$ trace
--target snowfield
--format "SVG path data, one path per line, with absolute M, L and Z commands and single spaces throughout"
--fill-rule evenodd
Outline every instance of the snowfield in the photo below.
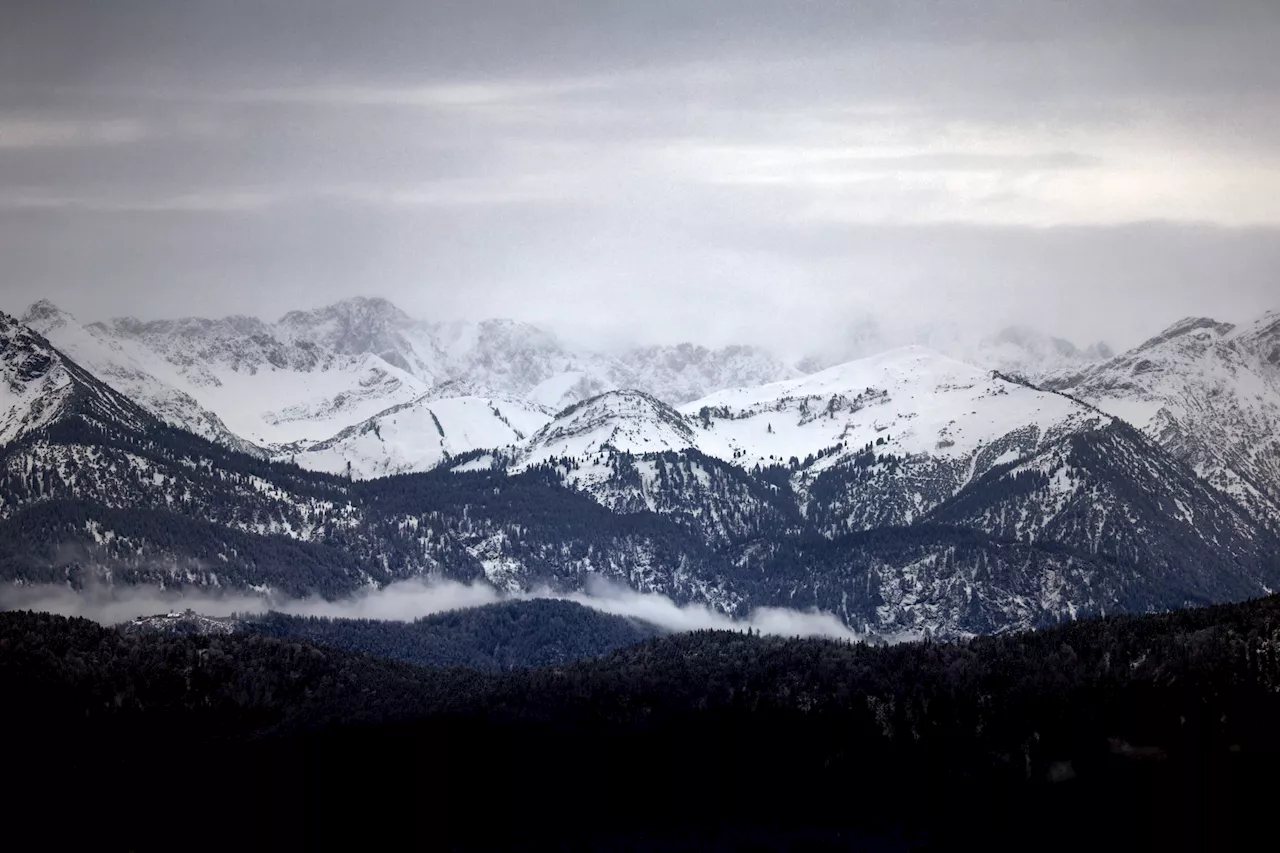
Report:
M 697 445 L 703 453 L 748 467 L 805 458 L 840 444 L 849 452 L 870 445 L 882 451 L 906 456 L 925 455 L 956 459 L 968 457 L 978 449 L 1016 430 L 1035 426 L 1045 435 L 1064 433 L 1099 421 L 1099 414 L 1063 396 L 1026 387 L 914 345 L 831 368 L 803 378 L 753 388 L 721 391 L 680 408 L 697 426 Z

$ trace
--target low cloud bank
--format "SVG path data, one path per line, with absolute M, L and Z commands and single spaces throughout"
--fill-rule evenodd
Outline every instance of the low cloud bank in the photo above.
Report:
M 0 610 L 30 610 L 87 618 L 105 625 L 117 624 L 134 618 L 190 608 L 207 616 L 226 616 L 236 612 L 256 612 L 264 609 L 262 597 L 243 593 L 218 593 L 213 591 L 163 589 L 153 586 L 117 586 L 95 585 L 77 591 L 61 585 L 2 585 L 0 589 Z
M 817 611 L 803 611 L 781 608 L 757 608 L 744 620 L 735 619 L 701 604 L 678 605 L 671 598 L 655 593 L 640 593 L 628 587 L 603 579 L 590 578 L 585 591 L 551 596 L 566 599 L 606 613 L 639 619 L 673 632 L 684 632 L 703 629 L 742 630 L 749 628 L 765 634 L 808 637 L 824 637 L 857 640 L 858 636 L 831 614 Z
M 505 596 L 492 587 L 484 584 L 467 585 L 450 581 L 429 582 L 403 581 L 357 593 L 335 602 L 317 598 L 296 598 L 192 588 L 165 589 L 155 586 L 123 586 L 93 585 L 77 591 L 61 585 L 0 585 L 0 610 L 33 610 L 87 618 L 107 626 L 140 617 L 190 609 L 203 615 L 216 617 L 274 611 L 297 615 L 401 621 L 407 621 L 445 611 L 480 606 L 504 600 Z
M 93 586 L 79 591 L 56 585 L 0 586 L 0 610 L 33 610 L 87 618 L 108 626 L 144 616 L 189 609 L 207 616 L 228 616 L 234 613 L 259 613 L 271 610 L 297 615 L 401 621 L 408 621 L 441 612 L 481 606 L 504 601 L 546 598 L 568 600 L 608 614 L 638 619 L 674 633 L 705 629 L 740 630 L 750 629 L 769 635 L 855 639 L 859 637 L 829 613 L 773 608 L 756 608 L 747 619 L 735 619 L 701 604 L 679 605 L 668 597 L 654 593 L 642 593 L 604 579 L 590 579 L 584 591 L 566 593 L 547 591 L 507 595 L 484 583 L 468 585 L 450 581 L 404 581 L 358 593 L 338 601 L 309 598 L 286 598 L 198 589 L 163 589 L 151 586 Z

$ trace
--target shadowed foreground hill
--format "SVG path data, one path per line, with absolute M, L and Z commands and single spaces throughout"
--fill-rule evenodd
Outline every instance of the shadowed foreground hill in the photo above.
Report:
M 50 847 L 84 839 L 109 849 L 212 845 L 281 849 L 373 840 L 412 826 L 414 846 L 454 848 L 557 844 L 656 849 L 716 848 L 903 849 L 982 845 L 982 849 L 1228 849 L 1248 846 L 1280 789 L 1274 774 L 1280 742 L 1280 598 L 1153 616 L 1087 621 L 1053 630 L 963 643 L 881 647 L 703 632 L 652 640 L 594 661 L 503 673 L 420 668 L 268 637 L 125 634 L 81 620 L 26 613 L 0 614 L 0 686 L 11 739 L 9 780 L 13 814 L 67 816 L 71 790 L 77 819 L 47 821 Z
M 462 666 L 482 670 L 499 670 L 556 665 L 599 656 L 658 635 L 661 631 L 652 625 L 624 617 L 603 613 L 563 599 L 503 602 L 437 614 L 409 622 L 293 616 L 275 612 L 243 621 L 243 630 L 277 638 L 306 642 L 426 666 Z

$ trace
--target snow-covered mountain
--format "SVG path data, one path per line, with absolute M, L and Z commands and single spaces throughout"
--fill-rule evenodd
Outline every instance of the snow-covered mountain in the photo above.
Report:
M 549 463 L 560 465 L 564 482 L 592 494 L 609 506 L 641 504 L 655 509 L 653 454 L 686 454 L 702 460 L 692 474 L 703 487 L 728 476 L 711 471 L 713 461 L 747 471 L 776 468 L 798 507 L 830 535 L 914 523 L 995 468 L 1024 459 L 1067 438 L 1110 426 L 1111 417 L 1062 395 L 1036 389 L 918 347 L 907 347 L 796 379 L 750 388 L 724 390 L 676 409 L 640 392 L 612 392 L 567 409 L 517 449 L 512 465 L 515 471 Z M 626 482 L 634 489 L 630 499 L 620 496 Z
M 326 321 L 309 327 L 291 314 L 289 320 L 273 326 L 249 317 L 142 322 L 128 318 L 90 325 L 89 330 L 149 364 L 159 358 L 173 374 L 181 389 L 217 415 L 237 435 L 259 445 L 324 439 L 391 406 L 416 399 L 428 390 L 431 384 L 388 362 L 378 353 L 355 351 L 357 341 L 377 345 L 386 342 L 373 333 L 368 337 L 344 336 L 339 325 Z
M 347 428 L 328 440 L 313 443 L 303 442 L 274 449 L 275 459 L 292 462 L 308 469 L 364 479 L 431 470 L 452 458 L 477 450 L 505 448 L 523 441 L 551 420 L 553 412 L 521 397 L 498 393 L 466 383 L 450 382 L 433 389 L 415 400 L 388 409 L 367 420 Z
M 732 346 L 714 350 L 690 344 L 638 347 L 611 354 L 572 347 L 553 334 L 529 324 L 506 320 L 488 320 L 477 323 L 452 323 L 431 327 L 437 345 L 445 357 L 444 371 L 450 379 L 468 381 L 497 391 L 524 396 L 555 411 L 612 390 L 640 390 L 672 405 L 695 399 L 715 390 L 747 384 L 758 384 L 800 374 L 767 351 L 756 347 Z
M 106 386 L 87 371 L 68 359 L 39 334 L 9 315 L 0 312 L 0 446 L 12 444 L 30 436 L 39 434 L 57 424 L 72 418 L 121 423 L 133 429 L 148 419 L 146 414 L 135 404 Z
M 1239 500 L 1262 518 L 1280 525 L 1280 313 L 1273 312 L 1239 327 L 1205 318 L 1187 318 L 1134 349 L 1084 371 L 1061 371 L 1046 378 L 1044 386 L 1065 391 L 1133 424 L 1188 465 L 1213 486 Z
M 799 372 L 762 350 L 745 346 L 712 350 L 691 345 L 639 348 L 612 355 L 569 346 L 547 330 L 512 320 L 436 323 L 414 319 L 384 299 L 355 298 L 314 310 L 290 312 L 274 323 L 243 316 L 152 321 L 118 318 L 81 327 L 73 318 L 45 301 L 30 307 L 25 319 L 107 381 L 167 422 L 246 452 L 264 446 L 277 454 L 323 441 L 333 448 L 350 446 L 348 430 L 378 418 L 382 412 L 420 400 L 433 389 L 461 381 L 486 390 L 481 395 L 520 399 L 532 411 L 557 410 L 608 391 L 637 388 L 671 403 L 686 402 L 721 388 L 793 377 Z M 352 467 L 380 471 L 399 470 L 409 458 L 353 449 Z M 331 459 L 320 464 L 327 470 L 336 467 Z
M 1004 541 L 1043 543 L 1106 562 L 1133 563 L 1158 573 L 1188 601 L 1210 599 L 1222 578 L 1197 574 L 1200 566 L 1230 563 L 1236 591 L 1267 589 L 1275 570 L 1259 543 L 1266 539 L 1243 508 L 1215 493 L 1177 460 L 1114 417 L 1067 396 L 976 368 L 919 347 L 907 347 L 796 379 L 753 388 L 722 391 L 675 410 L 644 394 L 609 393 L 564 411 L 516 452 L 510 470 L 549 466 L 563 482 L 616 511 L 646 510 L 663 515 L 712 541 L 748 548 L 747 563 L 768 562 L 773 546 L 750 545 L 762 529 L 807 529 L 833 541 L 878 530 L 938 525 L 982 531 Z M 1067 583 L 1084 585 L 1070 593 L 1058 587 L 1040 589 L 1036 613 L 1083 601 L 1081 590 L 1091 584 L 1092 571 Z M 943 593 L 922 585 L 910 595 L 898 588 L 904 603 Z M 1139 571 L 1132 583 L 1149 585 L 1151 578 Z
M 1105 342 L 1099 342 L 1082 349 L 1066 339 L 1049 335 L 1028 326 L 1011 326 L 994 335 L 982 339 L 976 348 L 968 352 L 958 347 L 957 357 L 984 367 L 1029 377 L 1038 377 L 1050 372 L 1072 367 L 1079 368 L 1098 363 L 1114 357 L 1114 351 Z
M 85 328 L 72 316 L 46 300 L 31 305 L 21 321 L 98 378 L 167 423 L 246 453 L 260 454 L 261 450 L 250 442 L 234 434 L 217 415 L 178 387 L 184 382 L 169 363 L 141 348 L 131 347 L 96 328 Z
M 724 390 L 680 408 L 699 423 L 699 446 L 705 453 L 745 465 L 788 463 L 793 458 L 801 462 L 840 444 L 841 450 L 805 466 L 829 467 L 858 454 L 868 443 L 881 451 L 909 457 L 928 456 L 943 459 L 968 459 L 1012 432 L 1033 429 L 1046 436 L 1069 432 L 1105 419 L 1061 395 L 1037 391 L 919 346 L 911 346 L 841 365 L 802 378 L 753 388 Z
M 314 310 L 289 312 L 271 327 L 271 332 L 282 341 L 302 348 L 321 357 L 334 355 L 353 357 L 372 355 L 427 384 L 433 384 L 444 379 L 443 356 L 425 324 L 419 323 L 387 300 L 378 298 L 352 298 Z
M 572 406 L 559 413 L 554 420 L 535 433 L 520 451 L 518 467 L 528 467 L 559 459 L 583 460 L 602 454 L 636 454 L 678 452 L 696 448 L 696 437 L 690 423 L 674 409 L 644 392 L 629 390 L 610 392 Z
M 414 319 L 384 299 L 355 298 L 314 310 L 290 312 L 273 324 L 246 316 L 144 322 L 125 317 L 85 327 L 46 301 L 32 306 L 24 319 L 95 374 L 164 421 L 241 451 L 292 460 L 313 469 L 363 478 L 424 470 L 489 442 L 499 447 L 521 442 L 544 424 L 546 414 L 612 391 L 636 390 L 668 405 L 687 405 L 722 390 L 801 380 L 805 374 L 762 349 L 740 345 L 714 349 L 691 345 L 636 347 L 613 355 L 579 349 L 532 325 L 506 320 L 434 323 Z M 1009 331 L 983 344 L 989 365 L 1035 375 L 1047 364 L 1088 358 L 1068 344 L 1023 329 Z M 436 424 L 444 413 L 453 422 L 448 439 L 442 438 Z M 488 399 L 511 424 L 489 414 Z M 702 448 L 710 456 L 723 457 L 724 448 Z M 466 383 L 472 391 L 458 392 L 458 383 Z M 429 398 L 434 420 L 423 407 Z M 768 452 L 755 461 L 768 465 Z
M 437 388 L 347 434 L 348 454 L 412 460 L 448 451 L 451 463 L 424 474 L 356 481 L 240 454 L 164 423 L 96 378 L 27 327 L 5 317 L 2 324 L 3 436 L 0 452 L 0 577 L 21 582 L 191 585 L 335 597 L 405 578 L 437 577 L 510 589 L 580 589 L 593 575 L 736 614 L 757 606 L 817 607 L 837 614 L 858 631 L 903 636 L 1007 630 L 1100 612 L 1139 611 L 1246 597 L 1280 586 L 1277 539 L 1163 448 L 1128 426 L 1082 403 L 912 347 L 763 387 L 718 392 L 677 410 L 642 391 L 607 392 L 556 414 L 531 409 L 527 434 L 502 394 L 462 383 Z M 457 453 L 452 449 L 488 443 L 486 429 L 511 445 L 506 451 Z M 1246 336 L 1261 353 L 1271 340 L 1262 328 Z M 416 444 L 439 421 L 438 441 Z M 326 452 L 300 444 L 297 455 Z
M 572 349 L 550 332 L 526 323 L 496 319 L 472 323 L 454 322 L 433 327 L 432 332 L 446 358 L 446 371 L 449 378 L 469 381 L 496 391 L 525 396 L 536 404 L 557 410 L 604 392 L 626 386 L 632 378 L 620 362 L 600 354 Z
M 407 578 L 446 578 L 516 590 L 537 588 L 580 589 L 589 576 L 605 576 L 640 589 L 732 606 L 743 599 L 721 584 L 720 560 L 705 544 L 658 518 L 617 515 L 539 475 L 513 478 L 501 473 L 431 474 L 358 483 L 238 453 L 167 425 L 95 379 L 12 318 L 0 314 L 0 373 L 5 383 L 3 441 L 0 445 L 0 580 L 80 586 L 90 582 L 212 588 L 332 598 Z
M 1032 428 L 1047 437 L 1110 421 L 1108 417 L 1057 393 L 1040 391 L 920 347 L 905 347 L 798 378 L 752 387 L 722 390 L 674 409 L 650 395 L 635 391 L 608 393 L 564 410 L 521 450 L 521 465 L 537 464 L 553 458 L 586 458 L 606 449 L 629 455 L 692 449 L 744 468 L 794 463 L 807 470 L 820 470 L 855 457 L 871 445 L 879 452 L 964 460 L 1011 433 Z
M 56 351 L 44 340 L 13 318 L 0 313 L 0 445 L 7 444 L 43 427 L 58 417 L 74 391 L 73 379 L 61 365 Z
M 965 327 L 945 324 L 915 328 L 886 329 L 872 318 L 864 317 L 851 324 L 839 345 L 811 355 L 798 365 L 805 372 L 815 372 L 845 362 L 864 358 L 906 345 L 923 346 L 971 365 L 1025 377 L 1039 377 L 1052 372 L 1067 369 L 1081 369 L 1113 357 L 1114 353 L 1108 345 L 1101 342 L 1082 348 L 1067 340 L 1025 325 L 1009 326 L 991 335 L 980 335 Z
M 620 359 L 633 374 L 633 379 L 627 387 L 641 389 L 671 405 L 679 405 L 699 399 L 721 389 L 750 387 L 802 376 L 804 372 L 784 362 L 768 351 L 759 347 L 736 345 L 715 349 L 689 344 L 671 346 L 653 346 L 633 348 L 621 354 Z

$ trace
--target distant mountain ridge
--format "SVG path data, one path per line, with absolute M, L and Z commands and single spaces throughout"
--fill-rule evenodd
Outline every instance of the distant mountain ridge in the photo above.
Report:
M 1271 312 L 1254 321 L 1238 326 L 1205 318 L 1186 318 L 1128 352 L 1084 370 L 1051 373 L 1042 380 L 1044 387 L 1067 392 L 1128 421 L 1188 465 L 1213 486 L 1237 500 L 1270 524 L 1280 525 L 1280 312 Z
M 557 410 L 608 391 L 630 389 L 643 391 L 670 405 L 682 405 L 719 390 L 797 378 L 825 364 L 811 358 L 794 367 L 760 347 L 737 345 L 713 349 L 689 343 L 667 346 L 640 346 L 609 354 L 569 346 L 547 330 L 512 320 L 435 323 L 417 320 L 383 298 L 356 297 L 317 309 L 290 311 L 274 323 L 247 316 L 146 321 L 125 317 L 84 325 L 46 300 L 31 305 L 22 320 L 123 393 L 129 394 L 163 420 L 244 452 L 279 455 L 285 447 L 336 440 L 341 432 L 453 383 L 465 383 L 484 392 L 467 396 L 520 398 L 536 409 Z M 1009 329 L 972 350 L 952 341 L 939 348 L 976 364 L 1031 375 L 1056 367 L 1083 364 L 1098 354 L 1026 329 Z M 404 464 L 388 459 L 368 466 L 370 473 L 396 471 Z
M 1274 315 L 1237 327 L 1206 320 L 1186 321 L 1100 366 L 1035 380 L 974 367 L 921 347 L 901 348 L 804 376 L 719 391 L 676 407 L 641 389 L 608 390 L 556 411 L 468 378 L 426 385 L 376 354 L 345 352 L 397 342 L 379 330 L 365 337 L 335 314 L 296 316 L 284 331 L 232 346 L 241 330 L 262 328 L 248 320 L 140 325 L 127 335 L 71 339 L 102 364 L 102 379 L 26 324 L 0 316 L 0 577 L 24 583 L 144 583 L 335 597 L 409 578 L 442 578 L 512 591 L 581 589 L 593 575 L 730 614 L 776 606 L 829 611 L 858 633 L 883 636 L 960 635 L 1035 626 L 1095 613 L 1150 610 L 1254 596 L 1280 587 L 1280 543 L 1266 510 L 1274 492 L 1277 325 Z M 351 399 L 325 416 L 345 418 L 380 404 L 382 382 L 420 392 L 322 438 L 246 454 L 180 425 L 195 409 L 159 409 L 167 379 L 200 387 L 191 377 L 212 377 L 217 394 L 242 395 L 253 384 L 296 396 L 352 385 Z M 188 332 L 193 340 L 170 360 L 137 342 L 158 335 L 176 349 Z M 58 336 L 72 325 L 47 308 L 31 315 Z M 401 335 L 403 317 L 366 305 Z M 361 398 L 361 378 L 377 373 Z M 505 362 L 492 375 L 513 375 Z
M 493 394 L 523 398 L 531 408 L 553 411 L 612 389 L 639 388 L 677 404 L 718 389 L 794 376 L 799 373 L 758 347 L 733 346 L 717 350 L 691 345 L 639 348 L 615 356 L 571 348 L 545 329 L 512 320 L 436 323 L 415 320 L 386 300 L 360 297 L 313 310 L 290 312 L 274 324 L 246 316 L 150 321 L 122 318 L 84 325 L 45 300 L 30 307 L 23 320 L 168 422 L 243 451 L 334 439 L 341 431 L 456 382 Z
M 142 351 L 114 339 L 94 326 L 82 327 L 74 317 L 46 300 L 32 304 L 20 322 L 38 333 L 114 389 L 127 396 L 165 422 L 242 452 L 261 455 L 262 449 L 232 432 L 217 414 L 201 405 L 195 398 L 181 389 L 181 381 L 170 366 Z
M 994 333 L 980 336 L 953 324 L 944 323 L 934 327 L 885 329 L 872 317 L 861 317 L 852 322 L 838 344 L 810 354 L 798 364 L 804 373 L 812 373 L 840 364 L 869 357 L 903 346 L 921 346 L 977 367 L 1030 377 L 1040 376 L 1052 371 L 1084 367 L 1114 357 L 1114 351 L 1103 341 L 1082 348 L 1063 338 L 1050 335 L 1028 325 L 1009 326 Z

